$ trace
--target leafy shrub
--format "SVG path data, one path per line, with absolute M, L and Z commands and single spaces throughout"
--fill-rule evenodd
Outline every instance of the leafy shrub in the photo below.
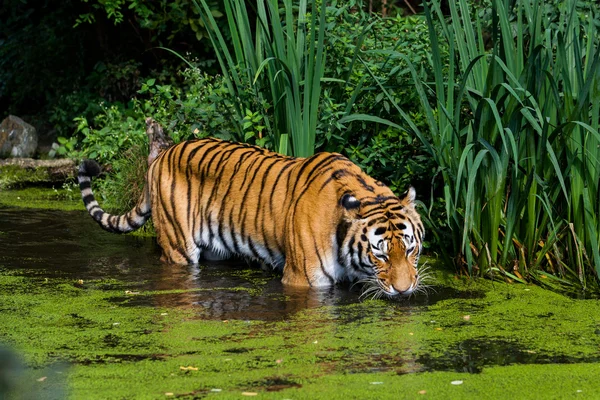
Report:
M 97 160 L 100 164 L 110 164 L 118 158 L 122 152 L 137 145 L 143 144 L 147 145 L 147 139 L 143 115 L 136 111 L 132 104 L 126 108 L 118 102 L 108 106 L 101 103 L 100 107 L 103 112 L 95 116 L 91 122 L 83 116 L 75 118 L 76 125 L 76 134 L 70 138 L 58 137 L 59 146 L 54 145 L 54 154 L 63 155 L 78 159 L 88 158 Z
M 183 80 L 183 85 L 179 87 L 172 85 L 160 85 L 154 79 L 150 79 L 143 83 L 139 92 L 144 98 L 135 101 L 139 113 L 147 116 L 151 116 L 161 124 L 172 138 L 177 142 L 194 137 L 202 137 L 211 136 L 226 139 L 231 139 L 234 130 L 230 107 L 232 100 L 221 76 L 211 76 L 197 68 L 188 68 L 181 73 Z
M 361 12 L 350 4 L 332 9 L 328 14 L 328 22 L 331 26 L 327 44 L 328 55 L 325 75 L 337 79 L 326 84 L 322 101 L 320 123 L 317 129 L 317 144 L 327 150 L 340 152 L 345 154 L 370 174 L 388 184 L 397 192 L 402 191 L 410 184 L 415 185 L 420 193 L 426 193 L 436 170 L 432 160 L 423 149 L 420 141 L 406 131 L 365 120 L 358 120 L 347 123 L 339 123 L 350 110 L 355 114 L 375 116 L 403 127 L 403 120 L 394 107 L 394 103 L 409 112 L 415 124 L 427 133 L 428 129 L 408 65 L 408 61 L 416 68 L 421 79 L 426 80 L 432 75 L 431 55 L 427 22 L 422 16 L 382 18 Z M 386 88 L 393 101 L 382 93 L 380 85 Z M 442 53 L 447 59 L 447 49 L 441 48 Z

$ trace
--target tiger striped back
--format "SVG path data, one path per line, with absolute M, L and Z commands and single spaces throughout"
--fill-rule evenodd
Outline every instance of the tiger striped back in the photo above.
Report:
M 423 226 L 414 207 L 414 188 L 402 199 L 397 198 L 386 186 L 363 173 L 360 168 L 338 153 L 320 153 L 308 158 L 294 158 L 280 155 L 252 145 L 233 143 L 216 139 L 202 139 L 184 142 L 171 147 L 158 156 L 148 170 L 144 193 L 133 210 L 123 216 L 109 216 L 98 205 L 89 187 L 89 163 L 80 167 L 80 184 L 84 201 L 89 212 L 105 230 L 123 232 L 140 227 L 150 210 L 165 262 L 194 265 L 201 257 L 220 258 L 238 255 L 261 261 L 283 271 L 283 282 L 290 285 L 303 286 L 323 286 L 347 279 L 365 279 L 385 294 L 412 293 L 418 286 L 417 263 L 423 236 Z

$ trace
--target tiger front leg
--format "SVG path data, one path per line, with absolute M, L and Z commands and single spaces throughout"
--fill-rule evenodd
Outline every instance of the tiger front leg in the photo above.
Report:
M 330 234 L 326 231 L 320 230 L 309 223 L 302 227 L 302 229 L 288 229 L 288 239 L 286 245 L 286 261 L 283 272 L 282 283 L 286 285 L 306 287 L 325 287 L 333 285 L 340 280 L 343 274 L 343 269 L 336 262 L 334 255 L 333 240 L 334 236 Z
M 281 281 L 284 285 L 304 287 L 326 287 L 335 284 L 338 280 L 337 267 L 330 262 L 331 258 L 328 254 L 321 254 L 313 248 L 298 248 L 287 253 L 293 253 L 292 257 L 286 257 L 286 262 L 283 271 L 283 277 Z

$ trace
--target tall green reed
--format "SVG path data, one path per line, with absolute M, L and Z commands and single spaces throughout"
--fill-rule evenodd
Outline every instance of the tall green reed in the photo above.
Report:
M 224 0 L 229 29 L 227 35 L 231 38 L 232 50 L 228 46 L 223 34 L 216 23 L 205 0 L 200 0 L 198 6 L 203 22 L 208 28 L 209 37 L 215 49 L 220 66 L 230 91 L 236 97 L 240 99 L 248 84 L 258 102 L 273 107 L 268 112 L 272 119 L 265 119 L 265 134 L 273 138 L 277 149 L 284 154 L 288 149 L 292 155 L 305 157 L 313 154 L 320 96 L 325 64 L 326 5 L 317 9 L 314 1 L 309 9 L 307 0 L 301 0 L 294 7 L 292 1 L 264 0 L 257 1 L 256 10 L 248 10 L 244 0 Z M 245 112 L 243 104 L 233 104 L 234 117 L 241 121 Z M 256 24 L 250 22 L 250 11 L 256 12 Z M 237 137 L 243 137 L 240 130 Z
M 450 2 L 450 23 L 442 14 L 437 0 L 425 10 L 429 25 L 435 80 L 432 86 L 420 81 L 414 68 L 412 72 L 432 135 L 424 136 L 402 110 L 398 109 L 405 121 L 422 141 L 438 165 L 443 181 L 442 189 L 449 225 L 453 232 L 453 253 L 448 257 L 471 273 L 485 274 L 497 272 L 517 280 L 531 279 L 553 286 L 589 288 L 597 286 L 600 274 L 599 235 L 600 135 L 599 130 L 600 84 L 600 57 L 597 28 L 592 23 L 582 22 L 575 12 L 576 1 L 569 0 L 561 10 L 558 24 L 553 25 L 542 12 L 542 0 L 492 1 L 492 31 L 487 33 L 477 15 L 473 16 L 467 0 Z M 438 49 L 438 40 L 447 40 L 450 52 L 449 65 L 444 64 Z M 491 43 L 487 44 L 485 38 L 491 32 Z

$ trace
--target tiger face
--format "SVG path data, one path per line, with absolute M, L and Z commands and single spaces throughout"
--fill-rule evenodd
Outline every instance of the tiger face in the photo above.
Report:
M 346 231 L 343 240 L 339 240 L 339 259 L 343 261 L 349 277 L 365 284 L 364 295 L 370 295 L 374 297 L 404 295 L 409 295 L 420 289 L 420 278 L 417 266 L 422 247 L 424 228 L 414 205 L 415 191 L 411 187 L 403 198 L 392 196 L 377 196 L 358 199 L 351 194 L 345 194 L 340 201 L 345 211 Z

